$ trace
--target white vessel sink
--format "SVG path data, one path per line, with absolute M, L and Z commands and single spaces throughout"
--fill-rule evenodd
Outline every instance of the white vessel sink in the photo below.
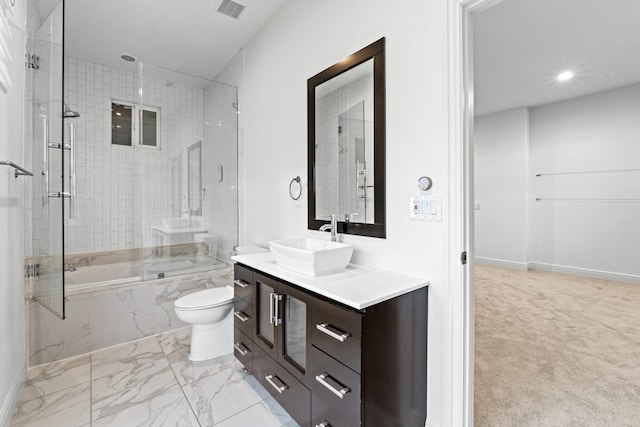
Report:
M 269 243 L 271 252 L 276 261 L 279 266 L 298 273 L 313 276 L 319 276 L 337 273 L 344 271 L 350 260 L 353 252 L 353 246 L 348 244 L 318 239 L 304 238 L 294 239 L 272 241 Z

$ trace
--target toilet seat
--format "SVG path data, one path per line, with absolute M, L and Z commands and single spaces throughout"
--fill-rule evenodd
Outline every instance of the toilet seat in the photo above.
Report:
M 201 310 L 215 307 L 231 303 L 234 298 L 234 293 L 233 288 L 226 286 L 225 287 L 213 288 L 195 292 L 184 296 L 176 300 L 174 304 L 176 309 L 183 310 Z

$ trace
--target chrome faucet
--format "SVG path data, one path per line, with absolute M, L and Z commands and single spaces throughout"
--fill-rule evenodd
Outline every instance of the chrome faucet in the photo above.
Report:
M 337 242 L 337 215 L 333 214 L 331 216 L 331 223 L 322 225 L 319 229 L 319 231 L 324 231 L 322 232 L 329 230 L 331 231 L 331 241 L 335 242 L 336 240 Z

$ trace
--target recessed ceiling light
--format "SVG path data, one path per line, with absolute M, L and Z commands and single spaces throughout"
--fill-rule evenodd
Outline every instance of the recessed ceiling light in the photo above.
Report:
M 558 73 L 557 80 L 560 81 L 566 81 L 571 79 L 574 77 L 574 73 L 571 71 L 565 71 L 559 74 Z

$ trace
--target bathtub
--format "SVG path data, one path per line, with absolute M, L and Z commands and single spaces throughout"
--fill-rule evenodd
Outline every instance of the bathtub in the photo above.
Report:
M 190 327 L 179 320 L 175 314 L 174 301 L 187 294 L 214 287 L 233 286 L 233 269 L 230 264 L 205 254 L 182 255 L 170 258 L 140 260 L 141 250 L 136 253 L 111 252 L 69 255 L 66 265 L 76 270 L 65 272 L 65 303 L 66 319 L 62 320 L 35 300 L 29 301 L 29 365 L 34 366 L 84 354 L 112 346 L 184 327 Z

